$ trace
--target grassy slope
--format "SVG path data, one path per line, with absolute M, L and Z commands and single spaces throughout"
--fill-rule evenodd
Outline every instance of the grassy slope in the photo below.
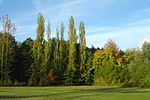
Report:
M 38 100 L 76 100 L 150 100 L 150 88 L 127 88 L 113 87 L 109 87 L 91 86 L 73 86 L 69 87 L 11 87 L 0 87 L 0 100 Z

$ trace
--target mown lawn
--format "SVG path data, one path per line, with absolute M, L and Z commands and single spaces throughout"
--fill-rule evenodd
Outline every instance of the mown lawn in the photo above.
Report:
M 69 86 L 67 87 L 0 87 L 0 100 L 150 100 L 150 88 L 129 88 L 113 87 L 109 87 L 91 86 Z

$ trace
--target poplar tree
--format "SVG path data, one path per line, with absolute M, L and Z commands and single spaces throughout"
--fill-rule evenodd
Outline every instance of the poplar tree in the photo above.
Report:
M 56 29 L 56 36 L 55 40 L 56 38 L 55 42 L 56 40 L 55 51 L 54 55 L 55 63 L 54 67 L 56 71 L 60 70 L 59 61 L 59 35 L 58 26 Z
M 50 23 L 51 22 L 48 22 L 47 29 L 47 41 L 45 49 L 45 61 L 44 65 L 45 67 L 44 71 L 45 77 L 46 79 L 46 76 L 48 73 L 51 67 L 52 57 L 51 59 L 52 55 L 50 54 L 52 54 L 51 41 L 50 34 L 51 36 Z M 46 84 L 47 84 L 47 83 L 46 82 Z
M 60 65 L 59 65 L 61 70 L 63 70 L 65 66 L 65 61 L 64 63 L 65 59 L 64 61 L 65 56 L 64 58 L 65 54 L 64 55 L 65 51 L 63 51 L 67 48 L 65 48 L 64 39 L 64 27 L 65 29 L 63 22 L 61 23 L 60 34 L 60 45 L 59 49 L 60 55 Z
M 65 84 L 68 85 L 73 85 L 74 81 L 74 74 L 76 70 L 76 42 L 77 44 L 76 30 L 74 24 L 74 19 L 71 15 L 69 22 L 69 30 L 68 34 L 69 38 L 69 54 L 68 58 L 69 56 L 67 68 L 65 74 L 65 79 L 66 77 Z
M 44 69 L 43 64 L 42 66 L 43 60 L 43 56 L 44 50 L 43 46 L 44 36 L 44 18 L 42 14 L 40 12 L 38 15 L 37 22 L 38 26 L 37 24 L 37 28 L 36 32 L 37 30 L 36 39 L 34 42 L 33 47 L 33 56 L 34 62 L 32 66 L 31 73 L 31 77 L 29 81 L 29 85 L 41 85 L 43 81 L 43 75 L 42 73 Z
M 61 24 L 60 30 L 60 34 L 59 47 L 59 69 L 58 74 L 59 72 L 58 76 L 59 84 L 61 84 L 63 79 L 63 75 L 65 67 L 66 60 L 67 56 L 67 54 L 65 54 L 65 48 L 66 50 L 65 46 L 64 35 L 64 27 L 65 29 L 63 22 Z
M 86 72 L 85 74 L 86 70 L 86 44 L 85 31 L 85 30 L 84 24 L 81 20 L 79 29 L 80 33 L 79 31 L 79 37 L 80 51 L 80 69 L 81 81 L 84 82 L 86 77 Z
M 50 37 L 51 33 L 50 26 L 50 22 L 48 22 L 47 29 L 47 42 L 45 50 L 45 65 L 47 65 L 46 69 L 49 69 L 50 68 L 50 64 L 51 50 L 51 38 Z
M 55 45 L 54 58 L 54 73 L 56 78 L 55 79 L 55 84 L 58 84 L 59 82 L 60 72 L 61 68 L 60 70 L 60 64 L 59 51 L 59 34 L 58 27 L 56 28 L 56 32 Z

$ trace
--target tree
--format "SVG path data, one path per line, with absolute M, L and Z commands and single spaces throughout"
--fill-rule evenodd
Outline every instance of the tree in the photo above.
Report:
M 26 82 L 27 84 L 30 74 L 30 70 L 28 69 L 30 69 L 33 62 L 32 53 L 33 44 L 33 40 L 31 38 L 27 38 L 26 40 L 21 43 L 18 43 L 16 46 L 15 53 L 14 51 L 15 57 L 14 61 L 15 60 L 14 64 L 15 64 L 14 66 L 11 70 L 11 80 L 15 82 L 16 83 L 23 83 L 22 86 L 24 83 L 24 86 Z
M 80 68 L 81 80 L 81 84 L 84 84 L 86 76 L 86 72 L 85 74 L 86 70 L 86 43 L 85 32 L 84 23 L 82 22 L 80 22 L 80 29 L 79 27 L 80 31 L 80 38 L 79 42 L 80 46 Z
M 58 78 L 54 81 L 56 81 L 55 84 L 59 84 L 59 78 L 60 76 L 59 75 L 61 70 L 60 65 L 60 60 L 59 47 L 60 44 L 59 39 L 59 31 L 57 26 L 56 31 L 56 36 L 55 40 L 56 44 L 55 45 L 54 58 L 54 66 L 55 76 Z
M 34 41 L 33 48 L 33 52 L 34 62 L 32 66 L 31 77 L 29 81 L 29 85 L 41 85 L 43 84 L 44 74 L 43 76 L 43 71 L 45 70 L 43 66 L 43 56 L 44 50 L 43 46 L 44 36 L 44 18 L 42 14 L 40 13 L 38 14 L 37 23 L 38 24 L 37 29 L 36 40 Z
M 64 38 L 64 30 L 65 28 L 63 22 L 61 23 L 60 32 L 60 39 L 59 52 L 59 61 L 60 59 L 59 64 L 60 69 L 59 72 L 59 78 L 58 79 L 60 84 L 62 84 L 63 79 L 63 75 L 67 65 L 66 62 L 67 64 L 67 55 L 69 54 L 65 53 L 68 51 L 66 51 L 67 49 L 66 44 Z
M 60 66 L 59 65 L 60 61 L 59 63 L 59 33 L 58 28 L 57 26 L 56 32 L 56 36 L 55 40 L 56 38 L 56 43 L 54 57 L 55 62 L 54 65 L 54 69 L 58 71 L 61 70 Z
M 11 81 L 11 77 L 12 77 L 11 75 L 12 69 L 16 66 L 14 65 L 15 61 L 16 42 L 14 38 L 11 34 L 5 33 L 0 33 L 0 40 L 2 40 L 4 36 L 5 39 L 7 37 L 9 41 L 10 42 L 6 41 L 1 41 L 0 43 L 0 47 L 2 47 L 4 48 L 0 48 L 0 50 L 2 53 L 0 55 L 0 59 L 1 57 L 0 62 L 1 66 L 0 67 L 0 80 L 1 78 L 0 83 L 0 85 L 5 86 L 10 85 Z M 8 46 L 8 51 L 7 49 Z
M 93 68 L 95 68 L 94 77 L 94 82 L 95 84 L 108 85 L 122 85 L 126 84 L 129 80 L 128 73 L 128 69 L 125 62 L 124 61 L 123 55 L 121 55 L 117 48 L 117 45 L 112 41 L 113 40 L 109 41 L 105 44 L 104 49 L 96 51 L 94 54 L 93 63 Z
M 150 60 L 150 42 L 145 42 L 142 47 L 143 54 L 142 52 L 142 55 L 144 56 L 142 56 L 144 60 L 145 58 L 149 60 Z
M 74 74 L 76 70 L 76 42 L 77 44 L 76 30 L 74 26 L 74 20 L 72 16 L 71 15 L 69 22 L 69 30 L 68 34 L 69 38 L 69 58 L 67 68 L 65 74 L 65 84 L 68 85 L 73 85 L 74 81 L 75 83 L 74 78 Z
M 0 55 L 1 61 L 0 60 L 1 66 L 0 71 L 1 73 L 1 79 L 2 85 L 6 86 L 7 85 L 10 83 L 10 69 L 12 65 L 12 63 L 10 67 L 10 58 L 13 58 L 13 54 L 11 55 L 9 54 L 13 53 L 15 42 L 14 36 L 13 35 L 16 30 L 16 27 L 15 26 L 9 18 L 8 15 L 4 16 L 0 17 L 0 19 L 1 23 L 0 23 L 2 26 L 2 30 L 0 32 L 1 37 L 0 37 L 1 42 L 0 44 L 1 44 L 0 48 L 1 56 Z
M 65 62 L 64 58 L 65 54 L 65 51 L 66 47 L 65 49 L 64 36 L 64 30 L 65 28 L 63 22 L 61 24 L 60 33 L 61 37 L 60 35 L 60 45 L 59 49 L 60 55 L 60 65 L 59 65 L 62 71 L 63 69 L 64 71 L 65 66 Z
M 48 76 L 49 72 L 52 72 L 52 71 L 50 71 L 52 69 L 52 42 L 51 41 L 50 35 L 51 35 L 51 30 L 50 30 L 50 22 L 49 21 L 47 26 L 47 43 L 46 43 L 46 47 L 45 47 L 45 63 L 44 63 L 44 66 L 45 66 L 45 71 L 44 72 L 45 73 L 45 77 L 46 79 L 45 79 L 45 84 L 51 84 L 46 82 L 50 82 L 49 80 L 52 80 L 50 78 L 46 78 Z M 46 75 L 47 75 L 47 76 Z M 48 80 L 47 80 L 48 79 Z
M 85 83 L 87 85 L 92 85 L 93 83 L 94 70 L 96 69 L 92 68 L 92 66 L 93 54 L 91 49 L 87 49 L 87 53 L 85 54 L 87 54 L 86 59 L 86 67 L 85 74 L 86 72 Z
M 131 77 L 130 82 L 131 85 L 132 83 L 132 86 L 148 87 L 150 86 L 150 66 L 149 68 L 150 64 L 150 43 L 146 42 L 143 44 L 142 51 L 138 51 L 139 53 L 138 52 L 135 58 L 129 65 L 129 69 Z
M 112 48 L 114 51 L 118 51 L 119 50 L 117 46 L 117 44 L 112 40 L 110 38 L 104 46 L 104 49 L 108 48 Z

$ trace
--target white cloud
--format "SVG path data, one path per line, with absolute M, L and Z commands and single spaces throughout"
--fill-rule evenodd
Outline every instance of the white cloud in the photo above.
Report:
M 145 42 L 149 42 L 150 44 L 150 36 L 146 36 L 146 37 L 139 41 L 139 48 L 143 48 L 142 47 Z

